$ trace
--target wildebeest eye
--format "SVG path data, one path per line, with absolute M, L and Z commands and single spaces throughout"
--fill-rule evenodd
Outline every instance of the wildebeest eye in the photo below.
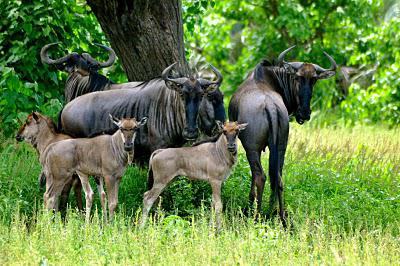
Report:
M 175 86 L 175 89 L 181 91 L 182 91 L 183 87 L 183 86 L 184 85 L 180 84 L 173 83 L 172 86 Z

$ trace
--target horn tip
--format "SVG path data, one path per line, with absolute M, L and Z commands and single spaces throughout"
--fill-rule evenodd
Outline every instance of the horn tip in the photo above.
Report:
M 50 47 L 58 44 L 61 42 L 52 42 L 54 43 L 50 43 L 46 45 L 44 46 L 46 47 Z
M 95 45 L 100 47 L 104 47 L 102 48 L 106 47 L 105 45 L 98 43 L 92 43 Z M 107 47 L 107 48 L 108 48 L 109 47 Z

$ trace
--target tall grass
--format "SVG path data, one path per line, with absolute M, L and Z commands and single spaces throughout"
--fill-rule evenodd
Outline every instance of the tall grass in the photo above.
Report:
M 262 218 L 257 222 L 241 214 L 241 209 L 248 206 L 248 197 L 250 186 L 250 168 L 241 149 L 236 169 L 223 186 L 224 216 L 224 230 L 218 234 L 209 226 L 211 191 L 206 183 L 186 181 L 182 178 L 173 183 L 163 195 L 159 208 L 154 213 L 154 220 L 143 230 L 136 228 L 146 182 L 146 169 L 130 167 L 121 184 L 117 217 L 114 223 L 103 225 L 98 211 L 94 213 L 92 222 L 86 225 L 83 218 L 72 209 L 68 212 L 66 224 L 42 209 L 42 193 L 37 186 L 37 179 L 40 169 L 35 153 L 26 144 L 16 144 L 11 140 L 5 140 L 0 150 L 0 264 L 146 264 L 228 264 L 362 264 L 400 264 L 400 131 L 369 127 L 322 129 L 296 126 L 292 124 L 284 169 L 285 199 L 292 226 L 290 230 L 283 230 L 278 220 L 266 220 Z M 267 206 L 269 191 L 267 188 L 264 195 L 264 211 Z M 267 155 L 263 156 L 263 167 L 267 169 Z M 71 207 L 76 206 L 71 196 Z M 100 206 L 98 199 L 95 205 Z

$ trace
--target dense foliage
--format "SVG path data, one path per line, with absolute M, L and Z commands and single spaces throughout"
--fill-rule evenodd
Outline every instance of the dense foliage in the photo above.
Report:
M 391 125 L 400 125 L 400 46 L 400 18 L 391 20 L 360 40 L 361 46 L 354 49 L 355 51 L 349 61 L 353 64 L 378 65 L 377 70 L 374 76 L 374 82 L 366 88 L 354 83 L 350 88 L 350 92 L 346 100 L 341 103 L 341 108 L 344 114 L 344 119 L 351 121 L 357 121 L 374 122 L 383 121 Z
M 394 1 L 361 0 L 345 1 L 340 0 L 320 1 L 296 1 L 290 0 L 278 1 L 256 0 L 250 1 L 228 0 L 226 1 L 215 1 L 215 6 L 200 17 L 191 35 L 187 35 L 187 39 L 194 51 L 193 56 L 200 54 L 204 61 L 210 62 L 222 69 L 225 76 L 224 89 L 228 95 L 233 92 L 252 68 L 263 58 L 275 58 L 282 51 L 292 45 L 298 45 L 297 49 L 288 56 L 288 60 L 292 60 L 317 63 L 324 67 L 328 67 L 327 59 L 322 54 L 323 50 L 332 55 L 340 66 L 352 67 L 356 70 L 354 82 L 349 91 L 344 81 L 343 73 L 339 72 L 335 79 L 318 82 L 314 94 L 313 107 L 323 113 L 333 110 L 347 123 L 382 122 L 391 125 L 400 124 L 400 77 L 398 73 L 400 49 L 400 19 L 395 17 L 399 15 L 400 5 Z M 375 75 L 369 75 L 377 64 L 379 64 Z
M 400 122 L 400 80 L 398 72 L 400 68 L 400 19 L 396 18 L 400 5 L 394 1 L 372 0 L 331 0 L 327 1 L 291 0 L 278 1 L 256 0 L 251 1 L 229 0 L 216 1 L 200 0 L 183 0 L 183 14 L 187 55 L 197 67 L 207 61 L 221 69 L 225 78 L 223 89 L 228 97 L 243 80 L 247 73 L 264 57 L 273 58 L 281 51 L 294 43 L 299 47 L 289 55 L 288 59 L 314 62 L 326 67 L 328 62 L 322 53 L 323 49 L 333 56 L 340 65 L 353 67 L 357 72 L 358 77 L 350 87 L 343 85 L 343 74 L 339 73 L 336 78 L 319 82 L 315 90 L 313 101 L 314 117 L 319 113 L 326 114 L 333 110 L 336 115 L 333 120 L 342 121 L 347 124 L 364 123 L 383 123 L 394 126 Z M 108 43 L 96 19 L 83 0 L 36 0 L 28 1 L 13 0 L 0 2 L 0 107 L 0 120 L 7 135 L 13 132 L 18 123 L 16 117 L 24 118 L 27 112 L 38 110 L 55 117 L 63 102 L 63 88 L 66 75 L 40 62 L 39 51 L 47 43 L 60 41 L 60 45 L 50 53 L 55 57 L 62 56 L 67 51 L 87 51 L 101 59 L 105 56 L 92 42 Z M 113 81 L 126 81 L 118 60 L 116 65 L 106 70 Z
M 28 111 L 39 110 L 54 117 L 61 108 L 63 103 L 63 91 L 66 75 L 52 67 L 41 63 L 39 53 L 41 48 L 46 44 L 54 42 L 60 42 L 59 46 L 52 51 L 51 56 L 60 57 L 66 54 L 66 48 L 70 51 L 88 51 L 95 56 L 102 55 L 97 47 L 90 44 L 94 42 L 103 43 L 107 42 L 96 19 L 84 1 L 68 0 L 45 0 L 23 1 L 14 0 L 10 1 L 0 1 L 0 120 L 3 125 L 2 129 L 7 134 L 12 133 L 18 123 L 16 117 L 24 119 Z

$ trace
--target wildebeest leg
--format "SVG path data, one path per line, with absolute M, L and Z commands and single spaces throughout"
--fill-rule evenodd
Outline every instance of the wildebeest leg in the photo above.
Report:
M 108 203 L 110 219 L 111 220 L 113 219 L 114 213 L 118 203 L 118 195 L 119 185 L 121 178 L 122 177 L 118 177 L 110 176 L 105 179 L 108 196 Z
M 119 187 L 121 179 L 121 177 L 117 177 L 116 180 L 113 193 L 113 203 L 111 204 L 110 213 L 110 219 L 113 219 L 115 212 L 116 209 L 118 204 L 118 197 Z
M 104 190 L 104 178 L 102 177 L 95 177 L 96 182 L 101 203 L 103 215 L 103 219 L 106 224 L 107 222 L 107 213 L 106 198 L 106 194 Z
M 49 210 L 53 210 L 57 212 L 58 210 L 59 202 L 59 198 L 63 188 L 65 184 L 63 183 L 51 182 L 47 182 L 51 184 L 46 184 L 46 191 L 44 195 L 45 207 Z
M 261 160 L 261 152 L 259 151 L 250 150 L 246 150 L 246 154 L 251 170 L 252 175 L 252 179 L 250 195 L 250 203 L 251 207 L 254 203 L 255 198 L 256 199 L 257 209 L 258 212 L 260 212 L 261 208 L 263 192 L 265 184 L 266 179 L 261 163 L 260 158 Z
M 65 219 L 67 207 L 69 195 L 73 184 L 73 178 L 72 178 L 66 182 L 62 190 L 60 198 L 59 209 L 61 213 L 61 216 L 63 220 Z
M 53 189 L 54 187 L 53 182 L 50 182 L 51 178 L 52 180 L 52 176 L 51 174 L 47 174 L 49 175 L 46 180 L 46 190 L 43 196 L 44 207 L 47 209 L 51 208 L 51 209 L 55 208 L 53 207 L 54 203 L 54 199 L 51 199 L 51 198 L 53 194 Z
M 91 208 L 93 201 L 93 191 L 90 185 L 88 175 L 86 175 L 80 172 L 77 172 L 81 181 L 82 187 L 85 193 L 86 203 L 86 222 L 88 223 L 90 220 L 90 214 Z
M 283 226 L 286 227 L 286 211 L 284 208 L 284 195 L 283 197 L 284 187 L 282 177 L 282 173 L 285 159 L 285 155 L 288 141 L 289 129 L 289 127 L 288 122 L 283 120 L 280 125 L 279 130 L 278 146 L 279 162 L 279 191 L 281 191 L 281 195 L 279 201 L 280 206 L 282 206 L 282 210 L 280 210 L 280 216 L 282 220 Z
M 43 198 L 44 202 L 44 207 L 49 210 L 55 210 L 57 204 L 55 195 L 52 185 L 51 187 L 46 189 L 46 193 L 45 191 Z
M 286 220 L 284 212 L 283 197 L 283 185 L 281 175 L 281 171 L 280 156 L 277 144 L 269 144 L 270 153 L 269 160 L 269 171 L 271 191 L 269 211 L 269 216 L 274 212 L 276 203 L 276 199 L 278 198 L 279 206 L 279 215 L 281 219 L 283 225 L 286 229 Z
M 68 200 L 72 186 L 74 189 L 74 193 L 76 198 L 77 206 L 79 211 L 83 211 L 82 194 L 82 186 L 78 175 L 74 173 L 71 179 L 67 182 L 66 183 L 61 193 L 59 208 L 61 213 L 61 217 L 65 218 Z
M 221 199 L 221 191 L 222 181 L 220 180 L 210 180 L 210 182 L 212 190 L 212 206 L 215 212 L 216 219 L 217 231 L 220 231 L 221 227 L 221 214 L 223 206 Z
M 142 227 L 146 224 L 149 212 L 154 203 L 164 189 L 167 185 L 172 179 L 174 177 L 168 177 L 164 178 L 155 178 L 154 181 L 153 187 L 148 191 L 144 193 L 143 206 L 143 211 L 141 223 L 141 227 Z M 161 182 L 157 180 L 159 180 L 164 180 Z

